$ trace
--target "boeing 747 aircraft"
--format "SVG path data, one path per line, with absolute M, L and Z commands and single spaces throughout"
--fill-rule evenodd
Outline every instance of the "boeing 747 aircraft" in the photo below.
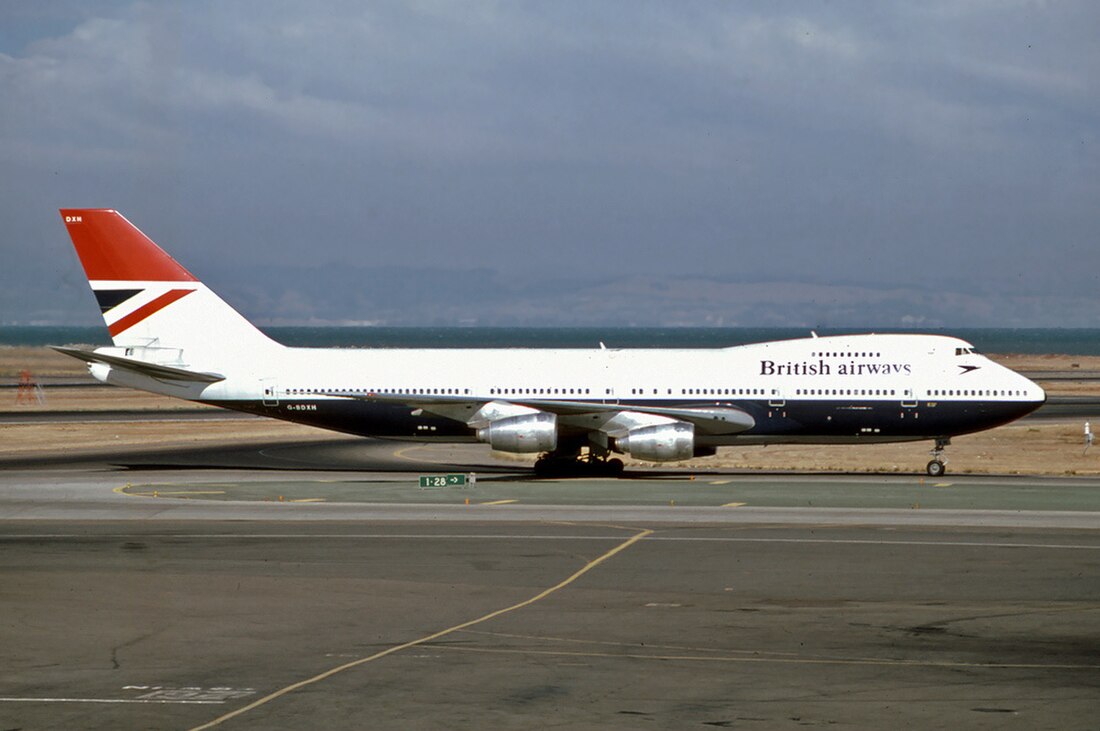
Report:
M 89 350 L 58 347 L 61 352 L 83 360 L 98 381 L 358 435 L 401 440 L 487 443 L 497 451 L 540 454 L 535 470 L 543 474 L 587 471 L 615 474 L 623 469 L 618 453 L 653 462 L 670 462 L 714 454 L 725 445 L 793 443 L 851 444 L 927 440 L 935 442 L 927 472 L 935 477 L 945 473 L 944 449 L 951 437 L 999 426 L 1034 411 L 1046 398 L 1038 385 L 980 355 L 967 341 L 937 335 L 887 334 L 815 337 L 714 349 L 323 349 L 286 347 L 263 334 L 117 212 L 109 209 L 62 209 L 61 214 L 103 314 L 113 345 Z

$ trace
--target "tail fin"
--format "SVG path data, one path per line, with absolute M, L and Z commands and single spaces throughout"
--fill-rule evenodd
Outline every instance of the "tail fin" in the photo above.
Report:
M 186 350 L 189 360 L 214 358 L 231 353 L 278 346 L 200 282 L 118 212 L 110 209 L 61 209 L 61 214 L 95 295 L 114 344 L 120 347 L 172 348 Z

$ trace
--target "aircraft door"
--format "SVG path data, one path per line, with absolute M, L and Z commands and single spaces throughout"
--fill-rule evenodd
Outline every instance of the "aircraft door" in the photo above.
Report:
M 903 390 L 902 394 L 901 407 L 904 409 L 913 409 L 917 408 L 918 404 L 916 393 L 913 389 L 909 388 Z
M 785 418 L 787 415 L 785 403 L 785 397 L 782 391 L 778 389 L 771 389 L 768 402 L 768 414 L 769 418 L 776 416 Z
M 277 383 L 274 378 L 265 378 L 260 380 L 263 406 L 279 406 L 279 401 Z
M 900 403 L 900 419 L 904 421 L 919 419 L 919 403 L 917 397 L 917 391 L 911 388 L 902 389 L 902 399 Z

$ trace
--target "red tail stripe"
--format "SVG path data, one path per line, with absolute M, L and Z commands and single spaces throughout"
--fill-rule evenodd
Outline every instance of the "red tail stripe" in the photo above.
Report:
M 89 280 L 144 281 L 196 281 L 193 276 L 119 213 L 108 209 L 61 209 L 61 214 Z
M 112 337 L 116 336 L 155 313 L 194 291 L 193 289 L 174 289 L 165 293 L 109 326 L 109 332 Z

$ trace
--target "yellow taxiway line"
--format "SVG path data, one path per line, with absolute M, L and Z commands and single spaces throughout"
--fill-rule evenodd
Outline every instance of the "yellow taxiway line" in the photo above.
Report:
M 117 494 L 130 496 L 149 497 L 172 496 L 187 495 L 221 495 L 225 494 L 225 490 L 160 490 L 133 492 L 127 492 L 134 486 L 129 483 L 115 488 L 111 491 Z
M 532 605 L 568 586 L 601 564 L 653 533 L 651 529 L 644 529 L 587 563 L 567 578 L 527 599 L 468 621 L 386 649 L 376 653 L 338 666 L 278 690 L 251 703 L 191 729 L 191 731 L 204 731 L 273 701 L 292 692 L 327 679 L 337 674 L 412 647 L 424 644 Z

